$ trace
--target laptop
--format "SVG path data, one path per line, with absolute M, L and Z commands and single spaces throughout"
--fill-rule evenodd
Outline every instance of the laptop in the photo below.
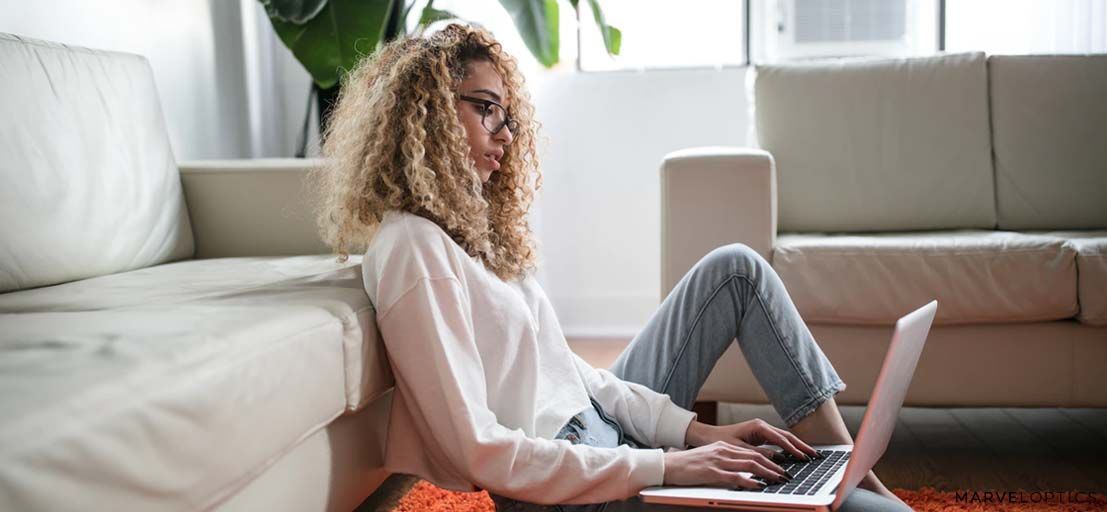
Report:
M 868 473 L 883 454 L 886 448 L 937 309 L 936 299 L 897 320 L 891 343 L 876 382 L 854 445 L 824 445 L 812 446 L 823 456 L 809 462 L 794 460 L 778 464 L 794 476 L 789 483 L 771 484 L 761 490 L 731 489 L 723 487 L 663 486 L 648 487 L 639 492 L 643 502 L 701 507 L 765 511 L 807 510 L 837 510 L 848 495 Z M 748 472 L 742 472 L 743 477 L 761 480 Z

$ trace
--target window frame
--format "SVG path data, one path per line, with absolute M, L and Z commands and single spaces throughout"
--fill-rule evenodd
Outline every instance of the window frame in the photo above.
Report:
M 946 0 L 938 0 L 937 33 L 937 52 L 941 53 L 946 51 L 946 18 L 947 14 L 946 7 Z

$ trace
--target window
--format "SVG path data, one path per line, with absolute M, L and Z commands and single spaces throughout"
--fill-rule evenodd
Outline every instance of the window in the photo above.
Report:
M 1029 0 L 946 0 L 946 51 L 984 51 L 990 54 L 1075 53 L 1107 53 L 1107 0 L 1055 0 L 1051 1 Z
M 985 51 L 990 54 L 1015 53 L 1107 53 L 1107 0 L 689 0 L 678 2 L 627 0 L 601 0 L 606 20 L 623 32 L 621 56 L 608 56 L 588 1 L 579 2 L 581 12 L 574 42 L 563 40 L 563 50 L 579 48 L 579 68 L 584 71 L 639 70 L 667 68 L 716 67 L 834 57 L 863 56 L 901 57 L 931 55 L 937 52 Z
M 745 2 L 741 0 L 683 0 L 679 2 L 669 2 L 630 0 L 603 0 L 600 4 L 607 22 L 623 31 L 620 55 L 612 57 L 606 53 L 602 38 L 587 1 L 580 1 L 579 46 L 580 69 L 584 71 L 639 70 L 655 68 L 719 67 L 745 65 Z
M 754 0 L 752 12 L 753 62 L 774 62 L 802 59 L 847 56 L 900 56 L 923 55 L 935 52 L 938 46 L 937 34 L 939 7 L 938 0 Z

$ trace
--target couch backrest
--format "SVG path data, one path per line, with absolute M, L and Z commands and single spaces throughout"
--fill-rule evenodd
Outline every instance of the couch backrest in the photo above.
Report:
M 988 111 L 986 61 L 982 52 L 901 59 L 850 59 L 755 67 L 754 89 L 757 136 L 760 146 L 773 154 L 777 166 L 780 231 L 869 231 L 968 228 L 994 228 L 996 220 Z
M 145 267 L 193 255 L 193 239 L 177 170 L 149 64 L 142 56 L 78 48 L 0 33 L 0 195 L 0 292 L 42 286 Z
M 988 59 L 994 144 L 998 225 L 1000 229 L 1080 229 L 1107 228 L 1107 55 L 993 56 Z

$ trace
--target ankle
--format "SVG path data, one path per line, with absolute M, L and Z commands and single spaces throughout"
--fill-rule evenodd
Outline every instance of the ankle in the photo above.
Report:
M 874 493 L 885 497 L 902 504 L 906 505 L 906 502 L 885 486 L 876 476 L 874 472 L 870 471 L 858 485 L 859 488 L 863 488 Z
M 858 486 L 877 493 L 885 494 L 892 493 L 879 479 L 871 469 L 868 474 L 859 482 Z

